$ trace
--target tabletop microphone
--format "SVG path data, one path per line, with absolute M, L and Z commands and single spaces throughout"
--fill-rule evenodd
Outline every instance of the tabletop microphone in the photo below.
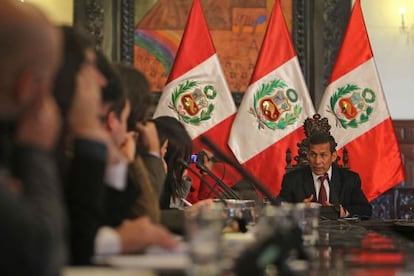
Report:
M 203 151 L 201 151 L 196 154 L 192 154 L 190 157 L 190 163 L 198 164 L 200 163 L 204 165 L 204 159 L 206 155 L 207 154 Z
M 239 172 L 243 177 L 254 185 L 256 189 L 260 191 L 264 196 L 268 198 L 272 205 L 280 205 L 281 201 L 281 200 L 271 195 L 271 194 L 263 184 L 262 184 L 257 180 L 247 171 L 238 163 L 234 161 L 221 151 L 216 144 L 213 143 L 210 139 L 203 135 L 202 137 L 201 135 L 201 141 L 209 147 L 220 160 L 229 164 Z
M 204 165 L 204 162 L 198 162 L 197 164 L 196 162 L 196 167 L 201 171 L 199 172 L 203 172 L 207 174 L 216 182 L 218 186 L 223 189 L 223 193 L 230 199 L 240 199 L 240 197 L 228 186 L 208 168 Z
M 207 181 L 195 170 L 185 161 L 182 159 L 178 159 L 179 164 L 180 163 L 187 169 L 192 173 L 205 185 L 210 189 L 225 206 L 227 206 L 227 204 L 225 200 L 221 194 L 217 191 L 213 185 L 212 185 Z
M 204 165 L 205 159 L 206 157 L 207 159 L 207 160 L 214 163 L 218 163 L 222 161 L 218 159 L 218 158 L 213 155 L 214 156 L 209 157 L 205 151 L 201 151 L 196 154 L 191 154 L 189 162 L 192 163 L 196 164 L 199 162 Z
M 219 178 L 206 166 L 205 165 L 205 158 L 209 158 L 206 152 L 204 151 L 200 151 L 200 152 L 196 154 L 192 154 L 190 158 L 190 162 L 195 164 L 196 166 L 200 171 L 200 173 L 207 173 L 223 190 L 223 192 L 227 198 L 234 199 L 240 199 L 240 197 L 229 187 Z

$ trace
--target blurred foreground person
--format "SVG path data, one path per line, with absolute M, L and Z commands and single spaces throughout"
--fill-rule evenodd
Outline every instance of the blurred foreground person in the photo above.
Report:
M 166 230 L 154 224 L 146 217 L 130 220 L 124 219 L 113 225 L 108 225 L 107 221 L 108 215 L 106 207 L 110 200 L 107 193 L 106 180 L 107 174 L 112 168 L 120 166 L 121 170 L 121 178 L 117 179 L 123 186 L 125 178 L 122 174 L 122 168 L 127 165 L 128 160 L 122 153 L 119 147 L 122 142 L 122 132 L 114 131 L 114 137 L 103 127 L 109 123 L 115 128 L 123 128 L 123 124 L 117 116 L 112 102 L 102 93 L 102 89 L 111 83 L 112 79 L 107 79 L 102 71 L 98 70 L 96 63 L 97 59 L 93 44 L 88 36 L 71 27 L 62 27 L 64 34 L 64 61 L 55 84 L 55 95 L 58 100 L 65 123 L 64 135 L 62 135 L 59 154 L 62 177 L 65 181 L 65 195 L 70 221 L 71 264 L 78 265 L 90 264 L 93 254 L 113 254 L 138 252 L 153 244 L 168 247 L 174 247 L 176 242 Z M 121 111 L 125 105 L 125 98 L 119 102 Z
M 128 170 L 129 178 L 139 187 L 139 191 L 138 197 L 133 207 L 132 213 L 137 216 L 147 215 L 155 222 L 160 222 L 160 217 L 159 198 L 163 189 L 166 173 L 160 153 L 160 145 L 157 130 L 154 122 L 146 120 L 149 106 L 150 106 L 149 84 L 145 76 L 133 66 L 124 64 L 115 64 L 114 67 L 118 72 L 127 95 L 130 105 L 130 112 L 127 124 L 128 132 L 136 137 L 136 149 Z
M 104 198 L 103 179 L 107 162 L 109 158 L 110 138 L 104 129 L 100 120 L 102 110 L 101 97 L 101 87 L 105 85 L 106 81 L 95 66 L 95 58 L 94 45 L 88 36 L 75 30 L 71 27 L 62 26 L 64 44 L 63 51 L 63 62 L 59 70 L 55 81 L 54 92 L 63 120 L 63 129 L 57 153 L 61 178 L 64 183 L 64 195 L 68 211 L 69 225 L 70 264 L 89 264 L 94 251 L 94 240 L 102 220 Z
M 62 203 L 60 183 L 52 153 L 60 130 L 60 119 L 56 104 L 51 94 L 51 86 L 60 61 L 61 37 L 60 33 L 45 17 L 41 12 L 29 4 L 25 5 L 16 1 L 2 0 L 0 4 L 0 173 L 0 275 L 58 275 L 65 261 L 64 230 L 64 213 Z

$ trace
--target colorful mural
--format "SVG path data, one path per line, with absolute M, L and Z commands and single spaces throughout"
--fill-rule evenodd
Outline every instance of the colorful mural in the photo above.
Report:
M 250 79 L 267 25 L 267 20 L 275 0 L 201 0 L 203 9 L 213 40 L 230 88 L 234 92 L 244 92 Z M 157 92 L 162 91 L 175 57 L 193 0 L 158 0 L 137 24 L 134 37 L 135 66 L 145 73 L 151 84 L 151 90 Z M 291 22 L 292 7 L 291 0 L 282 0 L 282 7 L 290 30 Z M 146 0 L 136 1 L 138 5 Z

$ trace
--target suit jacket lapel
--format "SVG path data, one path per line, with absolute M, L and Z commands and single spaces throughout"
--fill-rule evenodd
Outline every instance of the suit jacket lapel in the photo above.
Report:
M 334 165 L 332 168 L 332 175 L 330 181 L 330 193 L 329 191 L 330 197 L 330 202 L 333 204 L 340 204 L 339 199 L 339 194 L 341 183 L 340 175 L 338 170 Z
M 307 198 L 311 196 L 309 195 L 313 195 L 313 199 L 312 201 L 316 202 L 317 200 L 316 192 L 315 190 L 312 173 L 310 169 L 309 167 L 309 169 L 304 171 L 303 183 L 304 187 L 305 197 Z

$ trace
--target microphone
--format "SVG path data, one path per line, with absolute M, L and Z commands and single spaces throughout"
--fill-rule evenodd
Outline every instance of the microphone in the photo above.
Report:
M 195 154 L 191 154 L 189 161 L 190 163 L 194 163 L 195 164 L 200 163 L 204 164 L 204 158 L 205 154 L 204 151 L 200 151 L 199 153 Z
M 190 162 L 195 164 L 198 169 L 199 169 L 201 173 L 205 172 L 206 173 L 212 178 L 213 178 L 216 183 L 223 189 L 223 194 L 225 194 L 227 198 L 241 199 L 240 198 L 230 187 L 229 187 L 220 179 L 208 168 L 205 166 L 204 161 L 206 157 L 209 158 L 206 152 L 204 151 L 200 151 L 200 152 L 196 154 L 192 154 L 190 158 Z
M 225 194 L 227 198 L 234 199 L 240 199 L 240 197 L 229 187 L 219 178 L 209 169 L 204 165 L 204 162 L 198 162 L 197 161 L 196 166 L 200 171 L 200 172 L 204 172 L 208 174 L 211 178 L 213 178 L 216 183 L 223 189 L 223 193 Z
M 255 187 L 257 189 L 266 197 L 268 198 L 272 205 L 280 205 L 280 199 L 278 199 L 272 196 L 265 186 L 258 181 L 238 163 L 234 161 L 231 159 L 226 155 L 209 139 L 205 136 L 204 135 L 200 137 L 202 142 L 208 146 L 214 153 L 219 159 L 229 164 L 239 172 L 244 178 L 252 183 Z
M 209 188 L 218 198 L 224 205 L 225 206 L 227 206 L 227 203 L 221 194 L 216 190 L 214 186 L 213 186 L 207 181 L 198 173 L 185 161 L 181 159 L 178 159 L 179 164 L 180 163 L 187 169 L 192 173 L 198 178 L 199 178 L 201 182 Z
M 222 161 L 220 160 L 216 157 L 214 155 L 210 157 L 209 156 L 209 160 L 214 163 L 218 163 Z
M 209 157 L 205 151 L 200 151 L 200 152 L 196 154 L 191 154 L 189 162 L 191 163 L 198 164 L 196 163 L 201 162 L 201 164 L 204 164 L 205 157 L 207 157 L 207 160 L 212 162 L 214 163 L 218 163 L 222 161 L 220 160 L 214 156 Z

